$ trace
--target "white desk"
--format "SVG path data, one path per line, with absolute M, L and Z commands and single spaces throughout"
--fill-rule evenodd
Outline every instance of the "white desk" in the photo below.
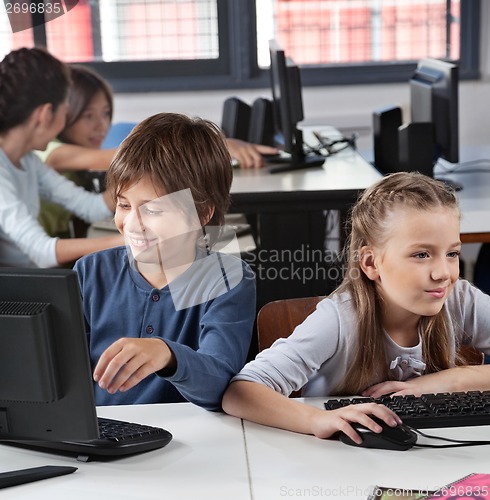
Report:
M 439 450 L 416 448 L 401 452 L 350 447 L 336 440 L 321 440 L 317 438 L 265 427 L 245 421 L 245 430 L 252 485 L 253 500 L 271 500 L 289 498 L 317 498 L 366 500 L 370 488 L 374 485 L 412 489 L 435 489 L 473 472 L 490 472 L 490 455 L 488 446 L 456 448 Z M 425 429 L 426 433 L 455 438 L 480 439 L 490 439 L 490 426 L 469 428 Z M 311 398 L 307 403 L 322 407 L 325 398 Z M 425 442 L 419 437 L 419 443 Z
M 36 451 L 0 446 L 0 471 L 48 465 L 75 465 L 79 469 L 73 474 L 1 490 L 1 500 L 90 500 L 233 499 L 268 500 L 294 498 L 366 499 L 370 485 L 412 488 L 436 488 L 472 472 L 490 473 L 490 455 L 488 446 L 436 450 L 415 448 L 402 452 L 351 447 L 334 440 L 325 440 L 258 425 L 221 414 L 208 412 L 189 403 L 99 408 L 99 415 L 161 426 L 173 433 L 174 438 L 166 448 L 114 461 L 79 463 L 74 459 Z M 490 440 L 490 425 L 471 428 L 441 429 L 426 431 L 447 437 Z M 325 398 L 307 399 L 308 404 L 321 406 Z
M 46 465 L 69 465 L 79 467 L 73 474 L 0 490 L 0 499 L 5 500 L 152 500 L 173 499 L 194 500 L 199 499 L 250 500 L 249 480 L 241 421 L 222 414 L 209 412 L 189 403 L 178 404 L 108 407 L 99 408 L 98 415 L 163 427 L 173 434 L 173 440 L 164 448 L 150 452 L 109 462 L 97 462 L 79 463 L 73 458 L 23 449 L 0 446 L 0 471 L 28 468 Z
M 479 164 L 470 164 L 462 165 L 456 169 L 458 173 L 450 175 L 443 174 L 444 170 L 439 167 L 435 169 L 436 175 L 442 178 L 449 178 L 462 184 L 464 189 L 457 193 L 462 213 L 461 232 L 463 242 L 490 242 L 490 146 L 470 146 L 461 148 L 461 163 L 480 160 L 487 160 Z M 454 165 L 441 161 L 446 169 L 454 169 Z M 477 168 L 488 171 L 474 172 Z
M 284 210 L 288 211 L 292 209 L 306 211 L 317 209 L 343 209 L 350 205 L 360 191 L 370 186 L 380 178 L 381 174 L 355 150 L 348 148 L 327 158 L 323 166 L 275 174 L 269 174 L 267 167 L 260 169 L 235 169 L 231 190 L 233 211 L 258 213 L 265 210 L 274 211 Z M 321 129 L 323 134 L 333 138 L 339 136 L 339 132 L 332 127 L 309 127 L 313 129 Z

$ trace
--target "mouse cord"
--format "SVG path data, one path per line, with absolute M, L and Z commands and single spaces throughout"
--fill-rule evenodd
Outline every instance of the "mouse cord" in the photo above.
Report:
M 469 441 L 446 438 L 439 436 L 430 435 L 423 432 L 415 428 L 411 428 L 413 431 L 422 436 L 430 439 L 434 439 L 449 442 L 454 444 L 437 445 L 423 444 L 418 443 L 414 444 L 415 447 L 434 448 L 445 448 L 460 447 L 471 446 L 490 445 L 490 441 L 484 441 L 486 440 L 478 441 Z

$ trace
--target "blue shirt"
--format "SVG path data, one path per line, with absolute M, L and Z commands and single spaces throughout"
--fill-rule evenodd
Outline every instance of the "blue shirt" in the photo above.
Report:
M 228 276 L 223 273 L 220 281 L 236 285 L 218 296 L 212 292 L 208 294 L 211 298 L 182 309 L 176 306 L 173 296 L 177 287 L 196 296 L 196 290 L 215 290 L 219 280 L 215 273 L 210 272 L 202 262 L 198 273 L 184 273 L 172 283 L 173 291 L 167 286 L 161 289 L 154 289 L 129 262 L 125 246 L 90 254 L 80 259 L 75 266 L 79 278 L 82 295 L 84 313 L 88 330 L 91 363 L 94 368 L 104 350 L 121 337 L 148 338 L 162 338 L 174 353 L 177 364 L 176 371 L 169 377 L 154 373 L 126 392 L 112 395 L 95 384 L 96 405 L 142 404 L 189 401 L 210 410 L 220 410 L 223 393 L 231 379 L 244 365 L 250 344 L 255 316 L 255 277 L 248 265 L 235 257 L 226 255 L 226 259 L 234 259 L 235 265 L 228 269 Z M 201 292 L 201 297 L 209 292 Z

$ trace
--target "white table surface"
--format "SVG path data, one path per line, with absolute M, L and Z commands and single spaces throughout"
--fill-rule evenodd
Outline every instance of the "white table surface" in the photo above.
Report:
M 306 196 L 313 192 L 326 191 L 362 190 L 377 182 L 382 176 L 363 155 L 349 148 L 334 155 L 328 157 L 322 167 L 277 174 L 269 174 L 266 169 L 258 170 L 235 170 L 231 193 L 242 195 L 247 194 L 282 193 L 286 196 L 292 193 L 302 192 Z M 490 232 L 490 145 L 468 146 L 460 147 L 460 166 L 455 166 L 441 159 L 441 164 L 444 168 L 451 169 L 457 167 L 458 173 L 451 175 L 443 175 L 442 178 L 450 178 L 463 184 L 463 190 L 457 193 L 462 213 L 461 234 Z M 318 126 L 305 128 L 305 138 L 310 137 L 312 129 L 319 130 L 325 135 L 334 137 L 340 133 L 333 127 Z M 436 177 L 444 171 L 439 165 L 435 170 Z M 467 165 L 463 163 L 479 160 L 480 164 Z M 486 169 L 486 172 L 471 172 L 476 168 Z
M 70 465 L 79 467 L 76 473 L 1 490 L 0 499 L 31 500 L 111 500 L 182 499 L 271 500 L 289 498 L 366 499 L 370 489 L 374 485 L 412 489 L 435 489 L 473 472 L 490 473 L 490 447 L 485 446 L 445 449 L 440 450 L 415 448 L 405 451 L 374 450 L 348 446 L 336 440 L 325 440 L 259 425 L 218 413 L 208 412 L 190 403 L 175 404 L 121 406 L 98 408 L 98 415 L 140 422 L 163 427 L 172 432 L 174 438 L 165 448 L 113 461 L 78 463 L 74 458 L 0 445 L 0 472 L 45 465 Z M 425 432 L 457 439 L 490 440 L 490 426 L 432 429 Z M 309 398 L 306 403 L 321 407 L 325 398 Z M 419 442 L 428 442 L 420 437 Z
M 289 498 L 306 498 L 353 499 L 366 500 L 372 485 L 411 489 L 435 489 L 473 472 L 490 473 L 490 446 L 455 448 L 438 450 L 415 448 L 405 451 L 395 451 L 350 447 L 337 440 L 322 440 L 318 438 L 266 427 L 249 422 L 244 423 L 252 484 L 252 493 L 254 500 L 271 500 Z M 490 426 L 466 428 L 426 429 L 424 432 L 457 439 L 490 439 Z M 320 407 L 326 398 L 311 398 L 308 403 Z M 419 443 L 428 441 L 419 437 Z M 430 444 L 442 444 L 433 440 Z
M 462 184 L 464 188 L 458 192 L 458 196 L 462 213 L 461 228 L 461 233 L 481 233 L 490 232 L 490 144 L 487 146 L 468 146 L 461 148 L 460 160 L 461 165 L 456 166 L 440 160 L 445 169 L 455 169 L 457 173 L 450 175 L 442 175 L 442 178 L 449 178 Z M 436 175 L 445 170 L 437 166 L 435 171 Z
M 235 169 L 231 190 L 232 194 L 276 192 L 283 192 L 302 191 L 306 192 L 319 191 L 354 190 L 364 189 L 378 180 L 382 175 L 355 150 L 348 148 L 328 157 L 322 167 L 318 167 L 275 174 L 270 174 L 266 169 Z M 341 134 L 332 127 L 309 127 L 309 131 L 305 131 L 305 138 L 307 141 L 310 130 L 316 129 L 333 138 Z
M 53 478 L 0 490 L 0 499 L 51 500 L 163 500 L 194 500 L 199 499 L 250 500 L 250 490 L 242 426 L 240 420 L 223 414 L 210 412 L 189 403 L 176 404 L 122 406 L 116 407 L 100 407 L 97 414 L 105 417 L 121 419 L 163 427 L 173 434 L 173 440 L 164 448 L 134 456 L 107 462 L 92 461 L 87 463 L 78 462 L 73 458 L 42 452 L 4 446 L 0 446 L 0 472 L 49 465 L 68 465 L 78 467 L 76 472 L 66 476 Z

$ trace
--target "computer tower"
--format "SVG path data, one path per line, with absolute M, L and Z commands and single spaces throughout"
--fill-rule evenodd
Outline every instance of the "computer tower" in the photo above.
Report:
M 257 98 L 252 105 L 249 130 L 248 141 L 250 143 L 274 146 L 274 134 L 273 105 L 270 99 L 263 98 Z
M 230 97 L 225 100 L 223 107 L 221 127 L 227 138 L 234 138 L 248 141 L 251 115 L 251 106 L 237 97 Z
M 433 176 L 434 154 L 433 123 L 429 122 L 421 122 L 417 123 L 412 123 L 401 126 L 398 131 L 399 153 L 399 158 L 400 170 L 405 171 L 417 171 L 431 177 Z
M 402 125 L 402 111 L 400 107 L 390 106 L 373 112 L 374 160 L 375 166 L 384 174 L 400 171 L 399 160 L 398 128 Z

